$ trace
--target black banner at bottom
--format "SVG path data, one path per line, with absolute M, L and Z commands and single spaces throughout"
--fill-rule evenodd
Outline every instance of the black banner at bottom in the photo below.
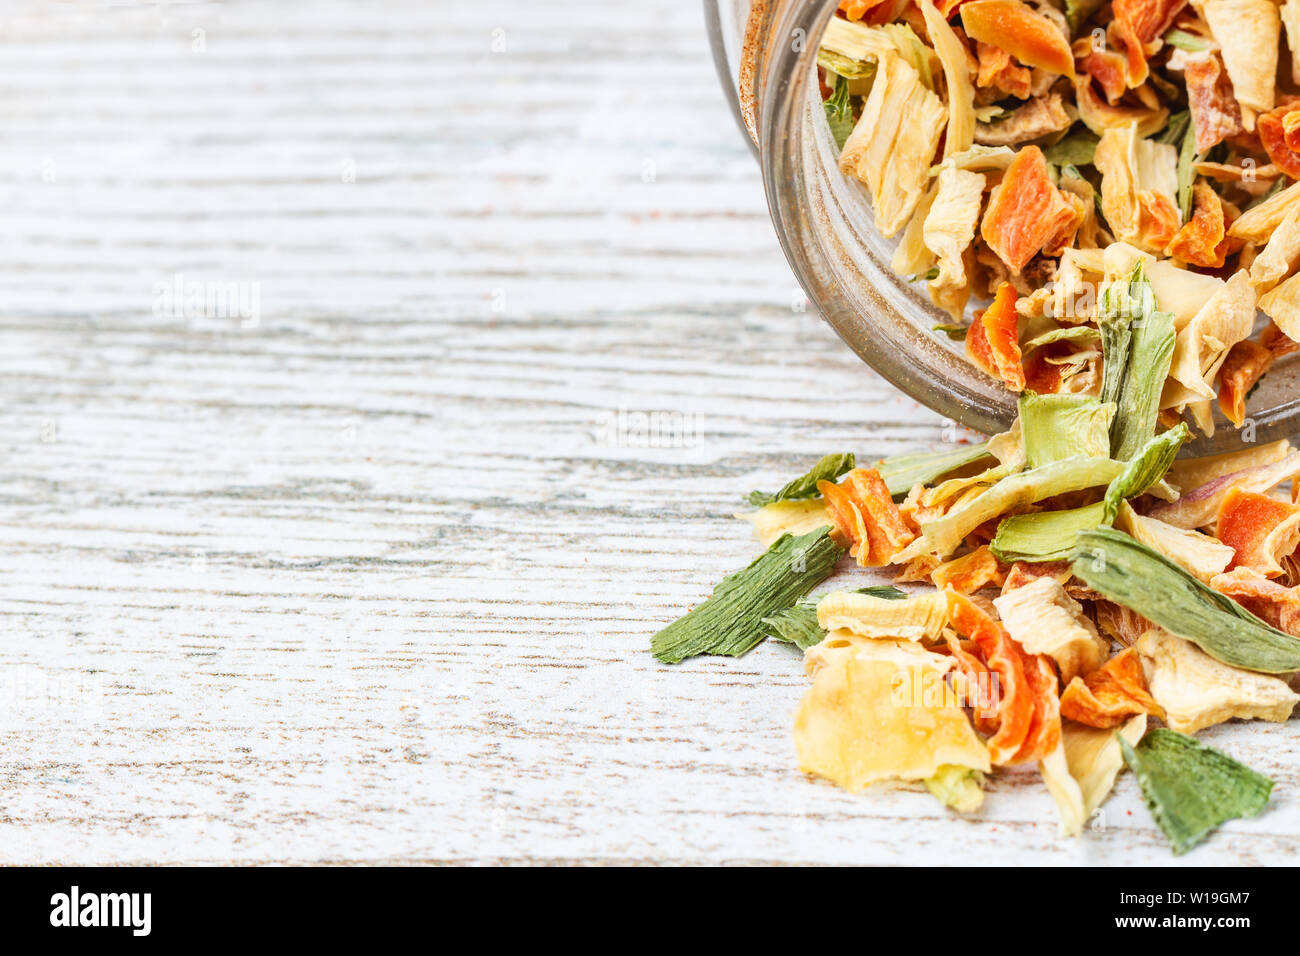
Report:
M 906 932 L 906 927 L 1006 930 L 1103 934 L 1196 933 L 1223 943 L 1240 933 L 1288 926 L 1294 905 L 1285 878 L 1256 869 L 1048 869 L 824 870 L 792 869 L 760 874 L 744 870 L 631 870 L 615 874 L 579 869 L 541 875 L 536 870 L 342 868 L 206 868 L 0 869 L 0 919 L 9 933 L 101 943 L 286 941 L 295 944 L 374 940 L 402 930 L 427 934 L 453 927 L 487 929 L 494 943 L 513 931 L 534 942 L 590 932 L 595 924 L 612 918 L 636 927 L 636 937 L 731 942 L 777 930 L 783 920 L 796 935 L 809 932 L 809 904 L 829 918 L 832 900 L 836 925 L 862 918 L 865 932 Z

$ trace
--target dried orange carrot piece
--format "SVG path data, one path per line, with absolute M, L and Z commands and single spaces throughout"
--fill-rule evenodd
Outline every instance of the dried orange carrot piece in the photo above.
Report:
M 1067 718 L 1096 728 L 1111 728 L 1124 723 L 1129 717 L 1144 713 L 1161 716 L 1163 711 L 1149 693 L 1140 659 L 1134 649 L 1128 648 L 1085 677 L 1074 677 L 1060 697 L 1060 713 Z
M 853 555 L 861 566 L 876 567 L 888 564 L 893 557 L 916 537 L 907 525 L 893 501 L 886 484 L 876 469 L 858 469 L 851 470 L 838 484 L 822 480 L 816 485 L 826 501 L 826 507 L 834 525 L 836 538 L 842 544 L 848 544 Z
M 1256 124 L 1256 129 L 1262 145 L 1272 162 L 1293 179 L 1300 179 L 1300 154 L 1288 145 L 1285 125 L 1287 117 L 1293 112 L 1300 110 L 1300 106 L 1292 105 L 1284 105 L 1258 117 Z
M 1038 146 L 1021 147 L 1005 172 L 1001 183 L 993 190 L 981 227 L 981 234 L 985 242 L 1014 273 L 1018 274 L 1052 237 L 1063 231 L 1076 216 L 1075 208 L 1052 183 L 1044 155 Z M 975 2 L 994 2 L 994 0 L 975 0 Z
M 1268 347 L 1252 340 L 1243 340 L 1233 345 L 1220 370 L 1219 377 L 1220 386 L 1218 404 L 1224 415 L 1239 428 L 1244 420 L 1246 396 L 1271 365 L 1275 357 Z
M 994 378 L 1000 378 L 989 340 L 982 321 L 982 315 L 977 315 L 968 330 L 965 342 L 965 354 L 971 362 Z
M 838 9 L 845 14 L 846 18 L 854 21 L 861 20 L 865 14 L 884 1 L 882 0 L 841 0 Z
M 1115 16 L 1114 27 L 1125 48 L 1129 66 L 1130 85 L 1140 85 L 1149 75 L 1146 62 L 1147 46 L 1169 29 L 1176 17 L 1186 5 L 1187 0 L 1114 0 L 1112 7 Z
M 1019 316 L 1016 310 L 1017 292 L 1009 282 L 1002 282 L 998 288 L 993 301 L 989 308 L 980 313 L 973 324 L 980 326 L 982 334 L 974 343 L 968 344 L 968 353 L 987 345 L 987 352 L 971 356 L 978 361 L 986 357 L 992 367 L 990 373 L 1003 381 L 1010 390 L 1018 392 L 1025 388 L 1025 377 L 1021 362 L 1022 357 L 1018 336 Z M 987 370 L 989 365 L 979 363 Z
M 1138 192 L 1138 201 L 1140 229 L 1144 240 L 1156 248 L 1162 248 L 1173 240 L 1179 228 L 1180 215 L 1172 200 L 1166 195 L 1148 190 Z
M 1293 152 L 1300 152 L 1300 111 L 1292 109 L 1282 117 L 1282 129 L 1286 145 Z
M 1070 561 L 1059 562 L 1015 562 L 1007 573 L 1002 588 L 1002 594 L 1031 583 L 1041 577 L 1052 577 L 1063 585 L 1068 581 L 1072 574 Z
M 1184 72 L 1190 111 L 1195 132 L 1196 151 L 1203 154 L 1225 139 L 1238 135 L 1244 131 L 1241 112 L 1218 56 L 1212 55 L 1187 60 Z
M 1252 613 L 1271 625 L 1294 636 L 1300 636 L 1300 587 L 1286 587 L 1270 579 L 1228 573 L 1219 575 L 1212 579 L 1211 585 L 1221 593 L 1235 600 Z
M 1032 91 L 1032 74 L 1028 68 L 1014 64 L 1010 54 L 1002 48 L 981 42 L 976 42 L 976 51 L 978 59 L 977 86 L 989 88 L 995 88 L 1020 99 L 1028 99 Z
M 1236 553 L 1227 568 L 1247 567 L 1265 574 L 1277 572 L 1277 556 L 1268 553 L 1268 537 L 1285 520 L 1300 512 L 1300 506 L 1276 499 L 1268 495 L 1244 491 L 1238 487 L 1232 487 L 1220 503 L 1216 532 L 1219 540 L 1233 548 Z
M 1070 354 L 1072 347 L 1067 343 L 1062 342 L 1035 349 L 1023 363 L 1025 382 L 1024 388 L 1031 390 L 1038 394 L 1057 393 L 1060 389 L 1063 378 L 1063 366 L 1046 360 L 1050 357 L 1063 357 Z
M 949 652 L 958 663 L 959 671 L 965 683 L 963 690 L 963 703 L 973 709 L 975 728 L 987 736 L 995 735 L 999 725 L 998 714 L 1001 702 L 1000 687 L 995 686 L 995 678 L 982 660 L 963 645 L 951 630 L 945 630 L 944 635 Z
M 1222 268 L 1227 254 L 1226 225 L 1223 204 L 1217 193 L 1205 182 L 1196 182 L 1194 189 L 1194 204 L 1192 216 L 1186 224 L 1181 227 L 1165 247 L 1165 255 L 1205 268 Z
M 997 728 L 988 741 L 991 762 L 996 765 L 1039 759 L 1055 748 L 1060 732 L 1059 702 L 1056 697 L 1056 678 L 1049 658 L 1027 654 L 996 620 L 966 596 L 948 589 L 949 616 L 954 628 L 971 639 L 982 656 L 984 663 L 998 680 Z
M 1111 49 L 1096 50 L 1090 47 L 1088 54 L 1078 61 L 1079 72 L 1086 74 L 1094 80 L 1104 94 L 1108 103 L 1116 104 L 1128 89 L 1128 66 L 1126 58 L 1120 53 Z
M 1149 44 L 1168 30 L 1178 15 L 1187 6 L 1187 0 L 1114 0 L 1112 7 L 1116 20 L 1122 20 L 1128 24 L 1133 34 L 1141 44 Z
M 1260 343 L 1268 349 L 1275 359 L 1294 352 L 1300 348 L 1300 344 L 1286 335 L 1273 321 L 1260 334 Z
M 990 585 L 1002 586 L 1005 576 L 1004 568 L 986 544 L 969 553 L 941 564 L 931 572 L 930 579 L 938 588 L 950 587 L 961 593 L 967 594 Z
M 1026 66 L 1042 68 L 1048 72 L 1074 76 L 1073 58 L 1068 41 L 1060 29 L 1050 20 L 1018 0 L 970 0 L 960 7 L 961 20 L 966 33 L 975 40 L 1001 47 Z
M 1060 701 L 1058 694 L 1058 679 L 1054 663 L 1049 656 L 1026 654 L 1024 668 L 1031 696 L 1034 702 L 1034 714 L 1024 740 L 1011 762 L 1017 763 L 1041 759 L 1055 750 L 1060 741 L 1061 729 Z

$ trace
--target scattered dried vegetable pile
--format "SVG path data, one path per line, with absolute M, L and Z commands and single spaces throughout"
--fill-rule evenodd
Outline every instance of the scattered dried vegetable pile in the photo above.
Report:
M 1300 474 L 1300 453 L 1285 440 L 1211 458 L 1175 460 L 1189 427 L 1162 427 L 1151 389 L 1133 386 L 1143 353 L 1170 336 L 1169 316 L 1159 317 L 1142 262 L 1105 285 L 1102 333 L 1124 341 L 1130 372 L 1100 396 L 1022 392 L 1013 428 L 978 445 L 888 458 L 862 469 L 850 454 L 830 455 L 776 493 L 752 493 L 749 520 L 766 553 L 718 585 L 712 596 L 652 638 L 652 653 L 669 664 L 697 654 L 741 655 L 769 636 L 800 648 L 812 683 L 797 711 L 794 732 L 800 766 L 855 792 L 881 780 L 922 781 L 943 803 L 962 813 L 979 809 L 986 775 L 1012 765 L 1035 764 L 1058 807 L 1064 833 L 1080 834 L 1126 764 L 1133 769 L 1154 818 L 1178 853 L 1187 850 L 1223 821 L 1263 810 L 1272 781 L 1187 736 L 1231 718 L 1286 721 L 1299 698 L 1287 681 L 1300 667 L 1300 506 L 1278 489 Z M 931 584 L 912 593 L 888 584 L 807 597 L 847 555 L 865 568 L 893 567 L 894 584 Z M 1149 720 L 1162 720 L 1168 729 L 1148 730 Z
M 1033 0 L 843 0 L 820 42 L 818 61 L 827 118 L 843 171 L 868 189 L 879 233 L 899 240 L 892 264 L 897 273 L 926 283 L 932 301 L 952 315 L 952 323 L 935 327 L 964 342 L 967 358 L 1012 390 L 1093 395 L 1110 401 L 1124 374 L 1109 367 L 1121 346 L 1103 320 L 1099 291 L 1108 278 L 1142 264 L 1159 308 L 1170 317 L 1147 342 L 1135 385 L 1169 428 L 1185 417 L 1207 435 L 1214 431 L 1213 405 L 1240 428 L 1248 394 L 1278 357 L 1296 349 L 1300 334 L 1300 92 L 1300 0 Z M 992 300 L 967 323 L 968 306 Z M 1252 338 L 1259 311 L 1270 321 Z

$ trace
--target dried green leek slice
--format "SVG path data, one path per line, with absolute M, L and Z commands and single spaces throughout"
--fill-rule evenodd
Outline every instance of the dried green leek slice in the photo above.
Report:
M 885 482 L 891 495 L 896 498 L 906 495 L 916 483 L 928 484 L 945 475 L 967 465 L 989 456 L 988 441 L 974 445 L 962 446 L 955 449 L 933 452 L 903 454 L 883 459 L 876 463 L 875 467 Z
M 1111 430 L 1111 457 L 1124 462 L 1132 458 L 1154 434 L 1161 391 L 1169 372 L 1176 336 L 1172 314 L 1157 310 L 1151 285 L 1145 276 L 1144 265 L 1140 260 L 1128 278 L 1110 283 L 1103 292 L 1098 303 L 1098 320 L 1103 352 L 1103 379 L 1100 396 L 1102 402 L 1115 402 L 1116 411 Z
M 1116 409 L 1112 403 L 1104 403 L 1093 397 L 1063 393 L 1038 395 L 1027 390 L 1020 395 L 1019 408 L 1027 466 L 1033 468 L 1076 456 L 1108 458 L 1110 449 L 1110 428 Z
M 1073 574 L 1108 600 L 1124 606 L 1178 636 L 1193 642 L 1216 659 L 1234 666 L 1265 673 L 1281 673 L 1300 670 L 1300 641 L 1260 620 L 1236 602 L 1203 584 L 1171 561 L 1122 532 L 1101 528 L 1077 533 L 1078 549 L 1072 564 Z
M 1151 439 L 1129 460 L 1124 472 L 1108 485 L 1104 501 L 1105 513 L 1102 524 L 1109 526 L 1113 523 L 1123 500 L 1140 494 L 1161 480 L 1172 464 L 1183 442 L 1190 438 L 1190 431 L 1183 422 Z
M 747 567 L 724 578 L 715 588 L 711 596 L 651 638 L 651 652 L 662 661 L 674 663 L 699 654 L 740 656 L 761 642 L 767 634 L 762 620 L 790 607 L 830 574 L 844 550 L 831 540 L 829 526 L 798 537 L 785 533 Z
M 981 524 L 1018 506 L 1028 504 L 1069 492 L 1108 484 L 1124 470 L 1124 464 L 1105 458 L 1091 458 L 1077 456 L 1004 477 L 984 492 L 940 518 L 921 524 L 924 549 L 945 556 L 951 554 L 968 534 Z
M 1079 532 L 1096 528 L 1102 521 L 1104 514 L 1104 502 L 1073 509 L 1013 516 L 1002 521 L 990 546 L 995 556 L 1004 563 L 1025 562 L 1044 562 L 1066 560 L 1073 556 Z
M 925 786 L 941 803 L 961 813 L 972 813 L 979 809 L 983 799 L 984 774 L 972 768 L 953 764 L 945 764 L 940 766 L 932 776 L 924 780 Z

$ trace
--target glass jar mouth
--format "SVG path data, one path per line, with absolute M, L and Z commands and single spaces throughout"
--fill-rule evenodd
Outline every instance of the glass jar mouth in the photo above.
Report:
M 952 319 L 929 302 L 922 287 L 895 273 L 890 266 L 894 244 L 878 233 L 864 188 L 840 172 L 817 85 L 816 51 L 821 34 L 839 4 L 832 0 L 704 0 L 716 65 L 733 108 L 756 149 L 768 205 L 782 248 L 810 302 L 847 345 L 875 371 L 911 397 L 945 417 L 987 435 L 1006 429 L 1016 416 L 1017 396 L 966 360 L 959 346 L 933 330 Z M 1300 354 L 1278 361 L 1261 382 L 1249 408 L 1248 427 L 1237 429 L 1215 409 L 1216 433 L 1185 444 L 1183 455 L 1204 455 L 1239 450 L 1243 445 L 1291 437 L 1300 431 Z

